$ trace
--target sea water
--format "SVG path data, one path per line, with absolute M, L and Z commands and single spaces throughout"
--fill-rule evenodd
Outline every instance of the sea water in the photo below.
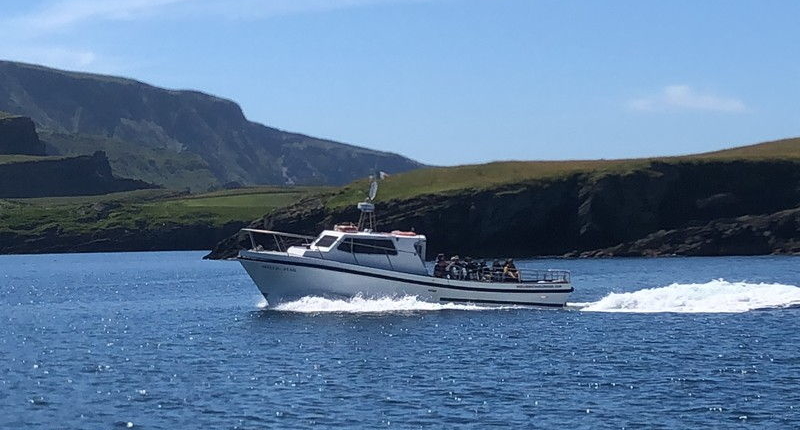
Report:
M 492 308 L 465 304 L 430 304 L 411 297 L 339 300 L 310 297 L 270 310 L 236 261 L 202 261 L 198 252 L 0 256 L 0 428 L 224 428 L 387 427 L 648 428 L 800 428 L 800 257 L 684 258 L 520 261 L 518 266 L 536 268 L 572 269 L 575 291 L 567 309 Z

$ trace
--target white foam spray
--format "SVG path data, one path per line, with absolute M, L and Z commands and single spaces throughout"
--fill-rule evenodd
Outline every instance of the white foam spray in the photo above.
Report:
M 358 296 L 348 299 L 331 299 L 315 296 L 308 296 L 295 301 L 281 304 L 275 307 L 274 310 L 290 312 L 307 313 L 382 313 L 450 310 L 462 310 L 466 311 L 507 309 L 512 307 L 484 306 L 469 304 L 443 303 L 435 303 L 418 300 L 416 296 L 387 297 L 383 298 L 369 299 Z
M 569 303 L 570 306 L 579 307 L 581 311 L 592 312 L 619 312 L 642 313 L 674 312 L 679 313 L 739 313 L 758 309 L 781 308 L 800 306 L 800 288 L 794 285 L 738 282 L 728 282 L 721 278 L 702 284 L 673 284 L 664 287 L 645 289 L 627 293 L 610 293 L 598 301 L 587 303 Z

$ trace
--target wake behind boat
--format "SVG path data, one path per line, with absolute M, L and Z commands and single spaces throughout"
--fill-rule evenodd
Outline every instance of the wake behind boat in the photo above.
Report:
M 476 265 L 467 266 L 454 259 L 447 269 L 431 274 L 425 264 L 426 239 L 424 235 L 406 231 L 375 232 L 374 198 L 377 191 L 377 181 L 372 180 L 368 199 L 358 204 L 361 214 L 358 224 L 338 224 L 331 230 L 325 230 L 315 237 L 260 229 L 242 229 L 249 234 L 251 249 L 240 251 L 237 258 L 255 283 L 271 307 L 308 296 L 318 296 L 335 299 L 360 297 L 369 298 L 415 296 L 421 301 L 553 307 L 564 307 L 571 292 L 570 272 L 562 270 L 536 270 L 518 269 L 512 265 L 502 270 Z M 265 250 L 257 236 L 273 238 L 269 244 L 274 250 Z

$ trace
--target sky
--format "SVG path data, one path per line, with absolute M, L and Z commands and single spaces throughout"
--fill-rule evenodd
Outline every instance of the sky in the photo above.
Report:
M 166 88 L 198 90 L 237 101 L 249 119 L 282 129 L 402 154 L 435 166 L 513 159 L 605 159 L 693 153 L 800 135 L 800 1 L 673 0 L 669 1 L 437 0 L 0 0 L 0 58 L 75 70 L 126 76 Z

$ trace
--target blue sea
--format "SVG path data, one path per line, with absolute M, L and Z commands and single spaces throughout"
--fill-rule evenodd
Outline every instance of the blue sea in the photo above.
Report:
M 567 309 L 532 309 L 430 304 L 409 298 L 340 301 L 309 297 L 270 311 L 241 266 L 231 261 L 201 261 L 201 252 L 167 252 L 17 256 L 0 256 L 0 428 L 85 429 L 124 428 L 158 429 L 356 428 L 616 428 L 800 428 L 800 257 L 679 258 L 521 261 L 519 266 L 572 269 L 575 292 Z

